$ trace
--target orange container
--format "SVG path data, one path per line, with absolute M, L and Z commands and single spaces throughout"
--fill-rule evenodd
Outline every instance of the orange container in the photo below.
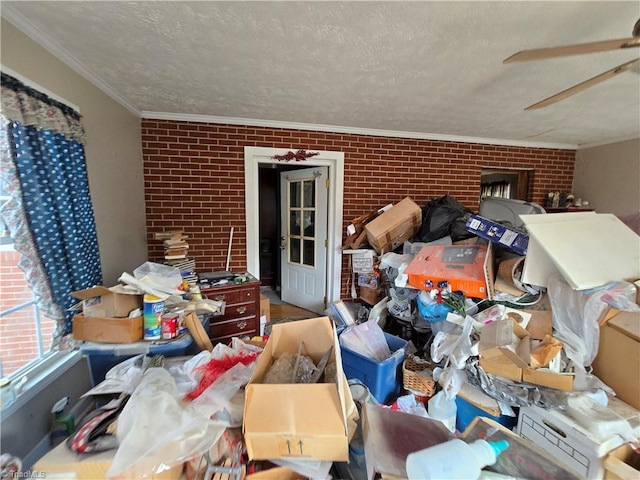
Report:
M 489 287 L 492 283 L 488 282 L 491 268 L 491 260 L 490 249 L 488 245 L 435 245 L 437 246 L 424 246 L 407 267 L 404 273 L 408 275 L 408 282 L 410 286 L 421 290 L 444 289 L 449 287 L 454 291 L 463 291 L 467 297 L 490 298 Z

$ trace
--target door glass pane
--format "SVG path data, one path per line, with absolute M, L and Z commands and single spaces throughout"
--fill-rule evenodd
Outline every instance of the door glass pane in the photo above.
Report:
M 301 211 L 290 211 L 290 235 L 301 235 Z
M 309 240 L 305 239 L 303 242 L 304 251 L 303 252 L 303 262 L 305 265 L 314 266 L 314 248 L 315 240 Z
M 304 181 L 304 200 L 303 207 L 315 207 L 315 179 L 310 181 Z
M 290 207 L 301 207 L 301 189 L 300 182 L 290 182 Z
M 304 237 L 315 237 L 315 211 L 304 211 Z
M 289 252 L 289 261 L 292 263 L 300 263 L 301 251 L 300 242 L 300 238 L 291 238 L 289 242 L 290 247 Z

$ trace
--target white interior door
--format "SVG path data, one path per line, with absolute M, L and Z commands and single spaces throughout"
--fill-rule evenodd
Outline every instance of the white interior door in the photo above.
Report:
M 285 171 L 280 174 L 281 196 L 281 230 L 280 234 L 281 262 L 281 297 L 283 301 L 321 314 L 326 307 L 327 223 L 328 167 L 314 167 L 299 170 Z

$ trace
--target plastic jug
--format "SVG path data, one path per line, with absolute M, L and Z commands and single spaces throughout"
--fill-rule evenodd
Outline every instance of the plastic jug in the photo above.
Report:
M 457 407 L 454 399 L 448 399 L 442 389 L 441 391 L 435 394 L 428 402 L 428 414 L 432 419 L 441 421 L 451 432 L 455 431 L 457 411 Z
M 454 479 L 477 480 L 481 475 L 482 468 L 495 463 L 499 454 L 509 446 L 507 441 L 488 442 L 484 440 L 477 440 L 471 443 L 467 443 L 460 439 L 455 439 L 412 453 L 408 455 L 406 461 L 406 472 L 409 480 L 425 480 L 436 479 L 441 480 Z

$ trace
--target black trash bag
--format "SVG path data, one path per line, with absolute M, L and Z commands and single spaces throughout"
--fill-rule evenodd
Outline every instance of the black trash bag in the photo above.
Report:
M 457 238 L 451 238 L 455 241 L 474 236 L 464 229 L 465 216 L 472 212 L 461 204 L 453 197 L 449 195 L 444 196 L 430 200 L 422 209 L 422 223 L 421 227 L 412 240 L 418 242 L 430 242 L 451 235 L 454 230 Z

